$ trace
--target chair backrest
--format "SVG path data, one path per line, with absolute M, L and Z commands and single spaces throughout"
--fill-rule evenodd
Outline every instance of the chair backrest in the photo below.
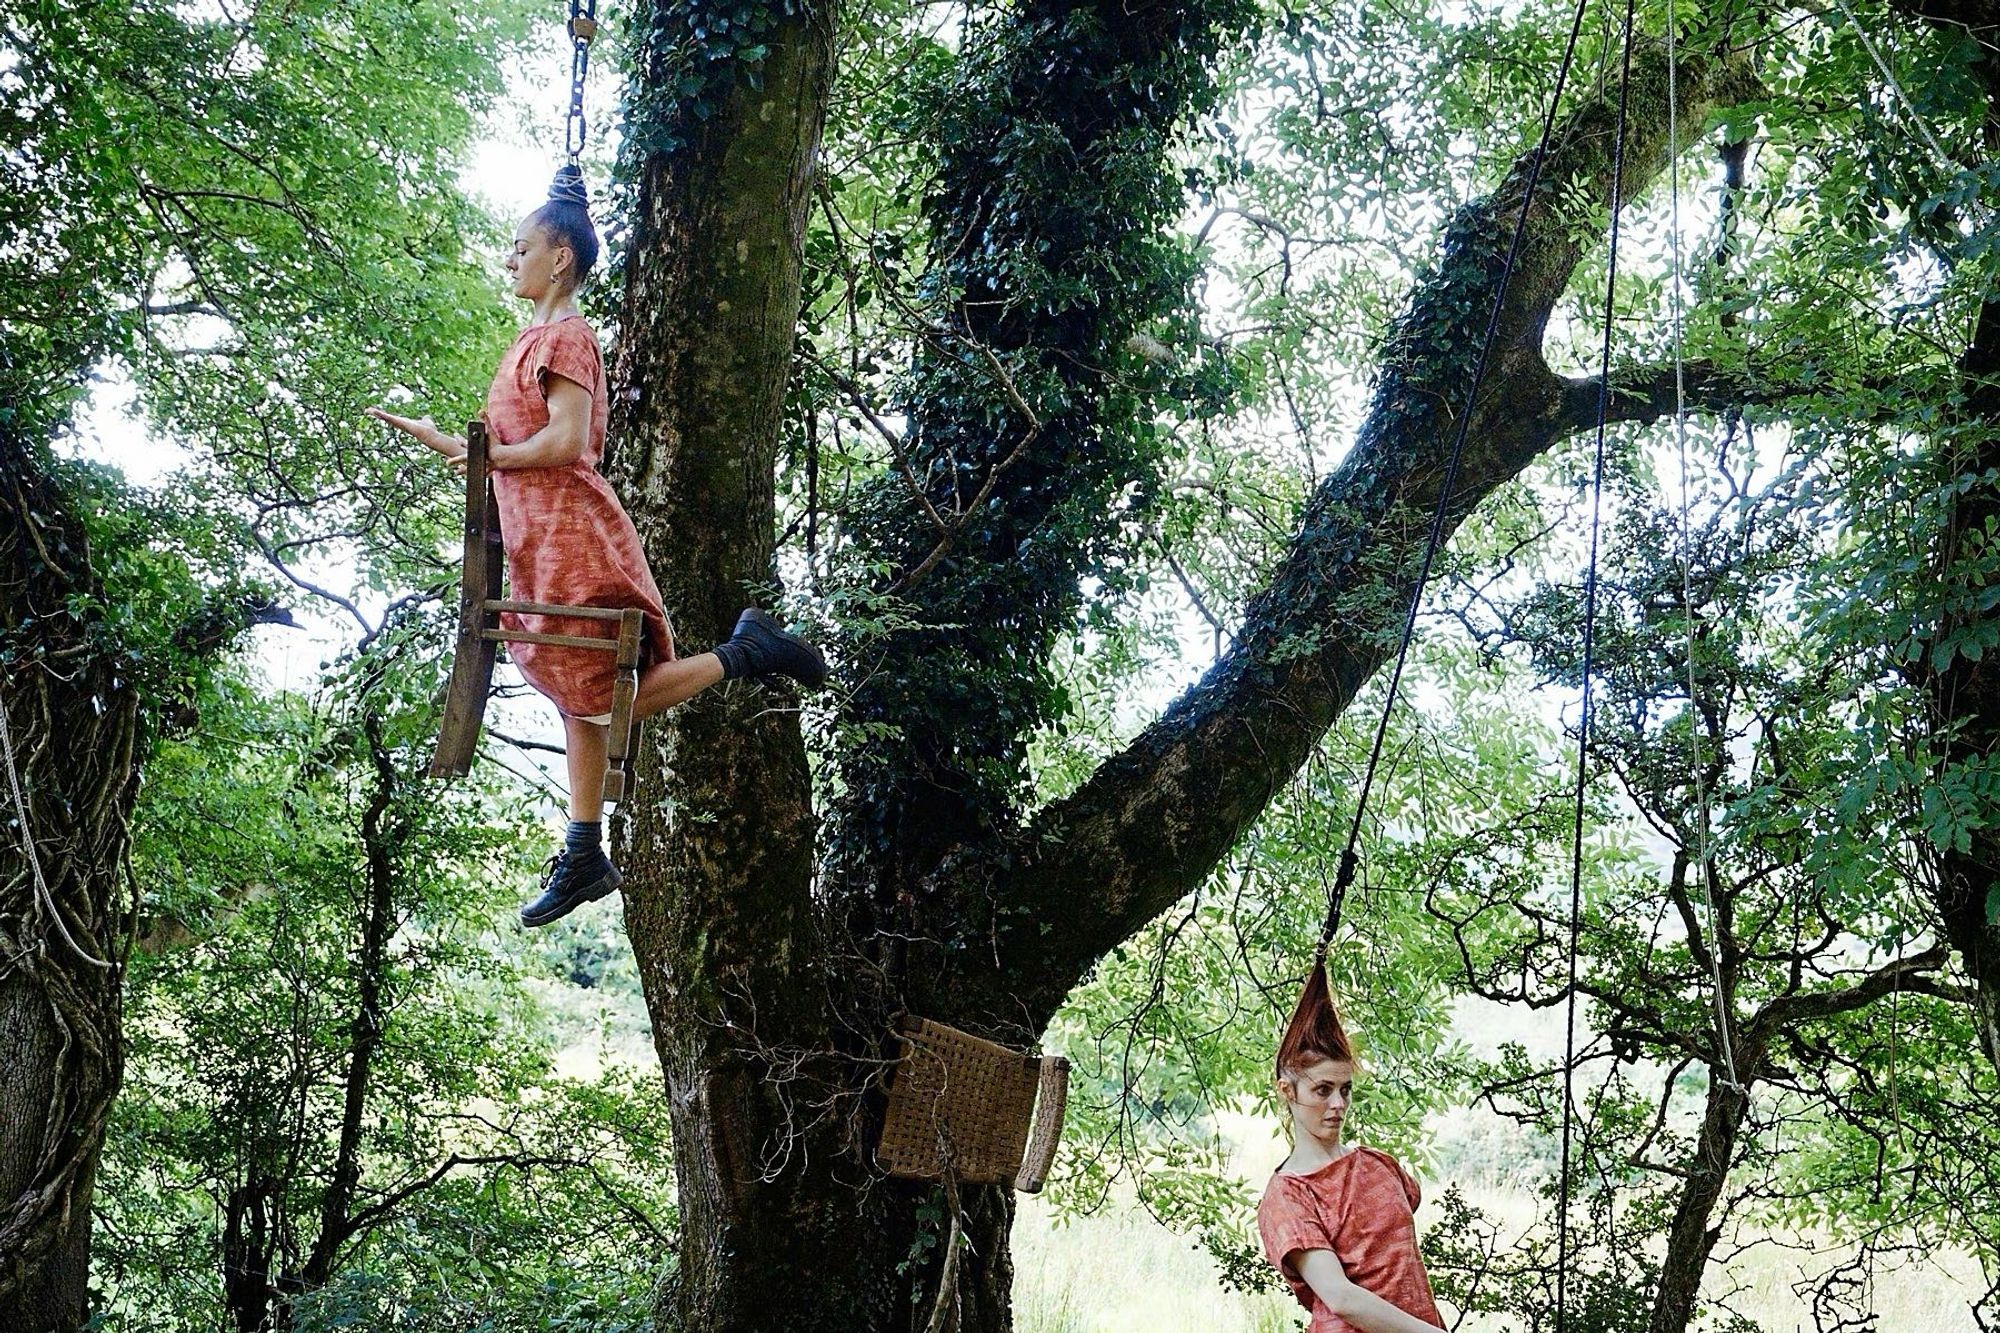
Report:
M 482 637 L 498 621 L 485 604 L 501 595 L 504 576 L 504 554 L 487 464 L 486 422 L 476 419 L 468 423 L 459 629 L 438 744 L 428 772 L 434 777 L 465 776 L 472 763 L 493 674 L 497 644 Z

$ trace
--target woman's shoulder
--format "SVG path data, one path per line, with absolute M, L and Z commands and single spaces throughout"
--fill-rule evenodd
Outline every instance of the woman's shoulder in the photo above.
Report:
M 1266 1182 L 1257 1210 L 1260 1223 L 1270 1223 L 1298 1212 L 1307 1205 L 1301 1195 L 1311 1189 L 1301 1178 L 1280 1168 L 1272 1172 Z
M 1352 1146 L 1352 1155 L 1364 1156 L 1389 1165 L 1399 1170 L 1403 1169 L 1399 1159 L 1389 1151 L 1372 1145 L 1356 1144 Z
M 1294 1192 L 1322 1187 L 1328 1182 L 1344 1175 L 1345 1169 L 1355 1158 L 1358 1150 L 1351 1148 L 1339 1156 L 1315 1163 L 1301 1163 L 1295 1157 L 1286 1159 L 1273 1172 L 1266 1186 L 1267 1196 L 1275 1192 Z
M 544 323 L 528 325 L 516 346 L 516 355 L 524 372 L 539 377 L 546 371 L 552 371 L 595 390 L 601 386 L 604 368 L 602 353 L 593 329 L 582 315 L 570 315 Z
M 1349 1157 L 1386 1168 L 1398 1177 L 1409 1178 L 1412 1172 L 1393 1154 L 1387 1150 L 1370 1145 L 1357 1145 L 1352 1146 Z
M 1357 1147 L 1356 1153 L 1366 1153 L 1371 1160 L 1388 1169 L 1404 1192 L 1412 1209 L 1419 1206 L 1422 1196 L 1421 1188 L 1413 1173 L 1392 1154 L 1384 1150 L 1371 1147 Z
M 594 327 L 583 314 L 571 314 L 545 322 L 532 322 L 524 326 L 517 335 L 517 343 L 529 343 L 553 341 L 584 343 L 597 347 L 599 341 Z

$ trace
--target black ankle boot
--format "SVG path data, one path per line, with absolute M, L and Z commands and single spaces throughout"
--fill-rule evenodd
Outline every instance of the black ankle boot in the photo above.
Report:
M 825 684 L 828 669 L 819 650 L 798 636 L 784 630 L 770 615 L 753 607 L 742 612 L 730 639 L 713 649 L 723 665 L 724 679 L 765 679 L 775 676 L 787 677 L 810 689 Z
M 520 909 L 520 922 L 527 927 L 536 927 L 552 923 L 585 903 L 601 899 L 616 891 L 622 882 L 622 875 L 601 850 L 578 855 L 565 848 L 552 856 L 544 867 L 540 895 Z

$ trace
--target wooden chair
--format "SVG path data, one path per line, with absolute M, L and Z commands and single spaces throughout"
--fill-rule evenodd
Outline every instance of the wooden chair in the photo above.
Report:
M 1023 1053 L 929 1020 L 906 1016 L 898 1021 L 896 1035 L 904 1048 L 890 1079 L 888 1108 L 876 1157 L 890 1176 L 940 1180 L 948 1174 L 961 1183 L 1011 1184 L 1017 1190 L 1034 1194 L 1045 1183 L 1060 1136 L 1065 1110 L 1069 1064 L 1063 1057 Z
M 497 510 L 490 483 L 485 422 L 474 420 L 467 426 L 466 499 L 459 628 L 440 738 L 428 772 L 434 777 L 464 776 L 470 769 L 490 689 L 498 645 L 504 641 L 552 644 L 614 653 L 616 664 L 604 798 L 619 801 L 629 791 L 633 713 L 643 636 L 642 610 L 562 605 L 509 600 L 502 596 L 505 563 Z M 499 623 L 501 612 L 572 617 L 617 624 L 615 637 L 544 634 L 504 629 Z

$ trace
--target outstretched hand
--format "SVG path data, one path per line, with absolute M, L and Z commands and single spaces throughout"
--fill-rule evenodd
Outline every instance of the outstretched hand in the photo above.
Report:
M 465 441 L 461 438 L 449 435 L 438 428 L 430 417 L 413 418 L 397 415 L 379 407 L 370 407 L 364 410 L 366 415 L 408 435 L 443 456 L 459 470 L 463 468 L 466 449 Z

